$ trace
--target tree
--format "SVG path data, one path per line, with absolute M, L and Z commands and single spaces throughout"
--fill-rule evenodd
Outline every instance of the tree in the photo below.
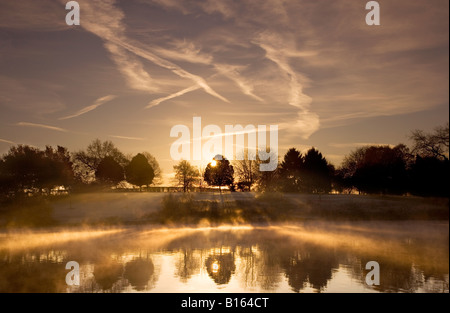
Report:
M 95 173 L 96 179 L 101 183 L 108 185 L 117 185 L 120 181 L 124 180 L 124 170 L 122 166 L 111 156 L 106 156 L 108 157 L 103 158 L 99 164 Z
M 258 160 L 255 156 L 253 152 L 249 152 L 247 148 L 246 150 L 242 151 L 240 156 L 237 161 L 236 159 L 233 163 L 235 174 L 238 180 L 237 185 L 239 190 L 246 191 L 244 190 L 251 191 L 252 186 L 257 182 L 260 173 L 259 168 L 259 164 Z
M 137 154 L 125 168 L 126 180 L 130 183 L 134 185 L 139 186 L 141 192 L 142 184 L 147 186 L 151 184 L 155 176 L 154 171 L 152 167 L 149 163 L 147 158 L 142 154 Z
M 407 189 L 407 165 L 409 158 L 409 153 L 404 145 L 399 145 L 393 148 L 386 146 L 370 146 L 358 148 L 345 158 L 342 167 L 339 171 L 343 174 L 343 179 L 350 185 L 355 187 L 360 191 L 371 193 L 384 193 L 403 194 Z
M 198 178 L 200 174 L 199 173 L 198 169 L 190 164 L 189 162 L 185 160 L 181 160 L 177 165 L 173 166 L 174 172 L 175 170 L 175 178 L 178 180 L 179 184 L 183 186 L 183 191 L 186 192 Z
M 125 167 L 129 162 L 125 156 L 111 141 L 107 141 L 103 142 L 98 139 L 93 140 L 85 150 L 74 153 L 74 168 L 77 178 L 82 181 L 87 183 L 92 182 L 95 178 L 95 174 L 101 161 L 106 157 L 110 157 L 123 167 Z
M 46 148 L 44 152 L 44 156 L 47 160 L 47 182 L 48 188 L 52 188 L 55 186 L 69 186 L 73 184 L 74 180 L 73 163 L 71 160 L 71 156 L 67 148 L 59 146 L 55 149 L 50 146 L 46 146 Z
M 205 170 L 204 175 L 204 180 L 211 186 L 218 186 L 221 193 L 221 186 L 231 186 L 234 181 L 233 174 L 234 176 L 234 171 L 233 167 L 227 159 L 220 155 L 214 157 L 212 162 L 208 164 Z
M 25 192 L 50 192 L 51 189 L 62 185 L 67 186 L 72 183 L 73 174 L 70 160 L 70 156 L 66 148 L 58 146 L 57 149 L 47 146 L 45 152 L 36 148 L 25 145 L 10 147 L 9 151 L 2 159 L 0 172 L 1 188 L 8 193 L 16 194 Z
M 449 197 L 450 183 L 449 185 L 450 164 L 450 160 L 442 160 L 436 157 L 423 157 L 417 156 L 416 159 L 409 172 L 410 176 L 409 184 L 410 192 L 413 194 L 421 196 Z
M 449 122 L 446 125 L 435 128 L 434 133 L 428 134 L 421 130 L 417 130 L 413 131 L 410 137 L 414 142 L 412 153 L 418 155 L 423 158 L 430 157 L 434 157 L 443 160 L 448 160 L 449 146 Z
M 304 160 L 302 154 L 294 148 L 291 148 L 285 155 L 283 160 L 280 166 L 279 172 L 281 180 L 282 189 L 287 192 L 299 192 L 301 189 L 301 172 L 303 165 Z
M 142 153 L 146 158 L 148 162 L 151 166 L 154 172 L 154 178 L 152 182 L 153 185 L 161 185 L 163 182 L 162 175 L 162 171 L 158 162 L 154 156 L 148 152 L 142 152 Z
M 319 151 L 314 148 L 311 148 L 304 157 L 303 165 L 301 171 L 300 170 L 302 179 L 301 186 L 302 191 L 309 193 L 327 193 L 331 192 L 332 177 L 334 174 L 334 168 L 322 155 Z

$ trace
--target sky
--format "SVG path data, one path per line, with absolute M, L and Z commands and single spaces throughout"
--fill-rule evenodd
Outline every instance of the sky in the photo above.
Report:
M 176 163 L 171 156 L 170 148 L 177 139 L 170 136 L 171 127 L 184 124 L 192 130 L 193 117 L 201 117 L 203 126 L 214 124 L 225 130 L 225 125 L 279 125 L 278 144 L 280 159 L 291 146 L 303 151 L 315 146 L 336 167 L 352 149 L 365 144 L 410 144 L 408 136 L 414 128 L 429 131 L 449 121 L 449 2 L 445 0 L 410 0 L 380 1 L 381 26 L 366 25 L 366 0 L 126 0 L 80 1 L 80 25 L 66 25 L 65 0 L 0 0 L 0 153 L 5 153 L 15 144 L 27 144 L 42 148 L 46 145 L 62 145 L 73 151 L 84 149 L 93 139 L 110 140 L 127 155 L 147 151 L 156 157 L 165 175 L 170 176 Z M 194 163 L 203 166 L 210 160 Z

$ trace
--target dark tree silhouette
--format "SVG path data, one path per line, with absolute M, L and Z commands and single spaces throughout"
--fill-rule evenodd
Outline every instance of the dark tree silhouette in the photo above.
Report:
M 449 197 L 450 183 L 449 185 L 450 164 L 449 160 L 445 160 L 435 157 L 423 157 L 417 156 L 415 162 L 411 167 L 410 172 L 409 190 L 415 195 L 424 196 Z
M 100 139 L 96 139 L 89 144 L 86 150 L 74 153 L 74 170 L 76 175 L 78 179 L 86 183 L 95 180 L 95 174 L 101 161 L 106 157 L 110 157 L 113 159 L 123 167 L 125 167 L 129 162 L 125 156 L 111 141 L 107 141 L 103 142 Z
M 443 160 L 448 160 L 449 146 L 449 125 L 448 122 L 445 126 L 441 126 L 436 128 L 432 134 L 428 134 L 421 130 L 417 130 L 413 131 L 410 137 L 414 142 L 412 153 L 419 156 L 423 158 L 431 157 Z
M 10 148 L 9 152 L 3 158 L 0 168 L 0 181 L 2 185 L 0 188 L 9 194 L 16 194 L 26 192 L 37 192 L 41 193 L 45 191 L 49 193 L 51 189 L 61 185 L 68 186 L 72 183 L 73 174 L 70 160 L 70 156 L 66 148 L 58 146 L 57 150 L 47 145 L 45 152 L 36 148 L 24 145 L 18 145 Z
M 302 191 L 309 193 L 327 193 L 331 192 L 332 184 L 332 178 L 334 174 L 334 168 L 322 155 L 319 151 L 313 148 L 306 153 L 301 171 L 302 183 L 301 182 Z
M 240 160 L 236 160 L 233 162 L 233 166 L 237 180 L 238 180 L 237 185 L 238 189 L 242 191 L 251 191 L 252 186 L 255 184 L 258 179 L 259 175 L 259 163 L 256 157 L 250 152 L 246 149 L 247 150 L 242 151 L 240 156 Z
M 351 185 L 356 187 L 360 191 L 368 193 L 401 194 L 407 190 L 407 165 L 409 158 L 409 153 L 404 145 L 399 145 L 393 148 L 386 146 L 372 146 L 362 147 L 351 153 L 344 161 L 341 170 L 345 178 Z
M 122 166 L 116 161 L 115 161 L 113 157 L 108 156 L 103 159 L 99 164 L 95 173 L 96 178 L 100 183 L 108 185 L 117 185 L 120 181 L 124 180 L 124 170 Z
M 230 163 L 225 157 L 218 155 L 214 157 L 213 162 L 209 163 L 206 168 L 204 174 L 204 180 L 211 186 L 218 186 L 221 193 L 221 186 L 230 186 L 233 184 L 234 178 L 233 179 L 234 171 L 233 167 Z
M 191 188 L 192 184 L 198 179 L 200 174 L 199 173 L 198 169 L 191 165 L 188 161 L 184 160 L 181 160 L 177 165 L 173 166 L 173 168 L 175 172 L 175 177 L 180 185 L 183 186 L 183 191 L 186 192 Z
M 294 148 L 291 148 L 285 155 L 279 170 L 282 186 L 283 191 L 290 192 L 299 192 L 301 189 L 301 171 L 303 167 L 303 158 L 301 153 Z
M 142 185 L 146 185 L 147 186 L 151 184 L 155 175 L 154 176 L 154 171 L 152 167 L 149 163 L 146 157 L 142 154 L 137 154 L 125 168 L 126 180 L 130 183 L 134 185 L 139 186 L 141 192 Z
M 162 175 L 162 171 L 159 164 L 157 160 L 153 155 L 148 152 L 143 152 L 140 154 L 143 154 L 146 158 L 148 162 L 151 166 L 154 172 L 154 178 L 152 182 L 153 185 L 159 185 L 163 183 Z

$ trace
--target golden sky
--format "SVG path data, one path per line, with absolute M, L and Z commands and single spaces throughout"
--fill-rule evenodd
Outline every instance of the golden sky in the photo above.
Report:
M 170 174 L 175 163 L 170 156 L 170 147 L 176 139 L 170 137 L 170 129 L 178 123 L 192 128 L 193 116 L 201 116 L 203 125 L 214 124 L 224 129 L 225 125 L 278 125 L 280 157 L 290 146 L 303 150 L 315 146 L 336 166 L 351 149 L 364 143 L 389 144 L 408 143 L 408 133 L 415 128 L 429 130 L 448 121 L 449 103 L 449 4 L 447 0 L 381 1 L 381 26 L 368 26 L 365 22 L 367 0 L 263 0 L 259 1 L 205 0 L 185 0 L 78 1 L 81 8 L 81 26 L 68 26 L 65 22 L 65 1 L 47 0 L 2 0 L 0 7 L 0 153 L 6 152 L 11 145 L 20 143 L 43 147 L 47 144 L 65 146 L 74 151 L 84 148 L 94 139 L 111 140 L 125 153 L 150 152 L 157 158 L 165 174 Z

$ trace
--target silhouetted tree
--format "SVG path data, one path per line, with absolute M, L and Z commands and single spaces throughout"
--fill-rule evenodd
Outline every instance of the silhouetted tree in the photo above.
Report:
M 407 180 L 407 164 L 409 157 L 407 150 L 404 145 L 399 145 L 393 148 L 386 146 L 374 146 L 362 147 L 352 152 L 349 156 L 345 158 L 341 170 L 345 180 L 360 191 L 368 193 L 387 193 L 400 194 L 406 192 Z
M 439 159 L 444 160 L 448 160 L 449 146 L 449 124 L 447 123 L 446 125 L 442 126 L 436 128 L 432 134 L 428 134 L 421 130 L 416 130 L 412 132 L 411 138 L 414 142 L 412 153 L 421 157 L 422 158 L 426 158 L 430 157 Z
M 154 176 L 153 180 L 151 184 L 155 185 L 159 185 L 163 183 L 162 175 L 162 171 L 159 164 L 157 160 L 153 155 L 148 152 L 144 152 L 140 153 L 143 154 L 146 158 L 148 162 L 151 166 L 154 172 Z
M 50 146 L 46 146 L 44 153 L 44 157 L 46 158 L 47 167 L 46 171 L 47 179 L 46 183 L 48 188 L 52 188 L 56 186 L 69 186 L 73 184 L 74 180 L 73 164 L 71 160 L 71 156 L 67 148 L 59 146 L 55 149 Z
M 18 145 L 10 148 L 9 152 L 4 156 L 1 164 L 0 175 L 1 189 L 3 189 L 8 193 L 18 194 L 25 191 L 32 192 L 36 191 L 41 192 L 47 190 L 48 192 L 55 187 L 63 185 L 68 187 L 72 182 L 73 174 L 70 160 L 70 156 L 66 148 L 58 146 L 57 150 L 47 145 L 45 152 L 36 148 L 24 145 Z
M 183 191 L 186 192 L 191 188 L 192 184 L 198 179 L 200 174 L 199 173 L 198 169 L 190 164 L 189 162 L 185 160 L 181 160 L 177 165 L 173 166 L 173 168 L 175 172 L 175 177 L 178 181 L 179 185 L 183 186 Z
M 204 174 L 204 180 L 211 186 L 218 186 L 221 193 L 221 186 L 230 186 L 233 184 L 234 178 L 233 179 L 234 171 L 233 167 L 230 163 L 225 157 L 218 155 L 214 157 L 213 162 L 209 163 L 206 168 Z
M 294 148 L 291 148 L 285 155 L 283 160 L 280 166 L 279 172 L 283 191 L 290 192 L 299 192 L 301 189 L 301 172 L 303 165 L 304 160 L 302 154 Z
M 319 151 L 312 147 L 306 154 L 303 159 L 303 165 L 301 169 L 301 176 L 302 180 L 301 187 L 302 191 L 309 193 L 329 193 L 331 190 L 332 177 L 334 174 L 334 168 L 322 155 Z
M 125 173 L 127 182 L 128 182 L 139 187 L 141 192 L 142 185 L 146 185 L 147 186 L 151 184 L 154 177 L 154 172 L 146 157 L 142 154 L 137 154 L 125 168 Z
M 100 183 L 108 185 L 115 185 L 124 180 L 124 168 L 112 157 L 108 156 L 104 158 L 99 164 L 95 173 L 96 178 Z
M 123 167 L 125 167 L 129 162 L 125 156 L 111 141 L 107 141 L 103 142 L 99 139 L 95 139 L 92 143 L 91 142 L 85 150 L 74 153 L 74 169 L 75 173 L 80 180 L 84 182 L 92 182 L 95 178 L 95 174 L 101 161 L 105 158 L 110 157 Z
M 253 152 L 249 152 L 247 149 L 241 152 L 240 159 L 234 161 L 233 166 L 237 180 L 238 180 L 237 185 L 238 189 L 242 191 L 250 191 L 253 185 L 255 184 L 259 177 L 259 163 L 256 157 Z
M 417 156 L 415 162 L 411 167 L 410 172 L 410 185 L 409 183 L 410 192 L 416 195 L 422 196 L 426 196 L 449 197 L 450 183 L 449 185 L 450 163 L 448 159 L 443 160 L 436 157 L 425 157 Z

